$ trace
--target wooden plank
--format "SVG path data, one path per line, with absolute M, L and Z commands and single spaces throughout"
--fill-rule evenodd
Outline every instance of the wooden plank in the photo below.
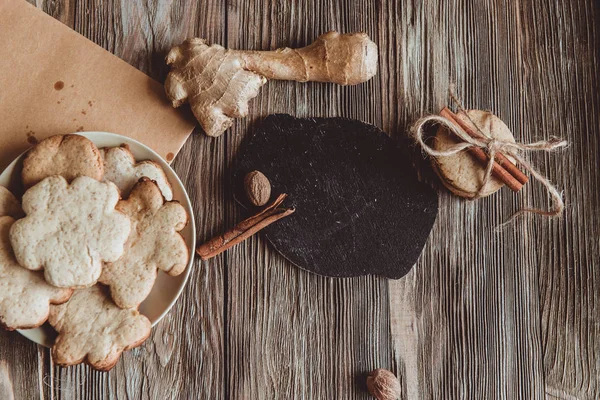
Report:
M 33 399 L 39 397 L 42 390 L 43 383 L 38 378 L 38 357 L 36 346 L 16 332 L 8 332 L 0 329 L 0 399 L 9 399 L 12 394 L 16 400 L 25 399 Z
M 51 398 L 50 374 L 47 373 L 48 360 L 49 356 L 47 350 L 41 346 L 37 346 L 16 332 L 7 332 L 0 329 L 0 399 L 18 399 Z M 59 2 L 49 2 L 37 0 L 28 0 L 28 2 L 42 9 L 47 13 L 63 23 L 72 26 L 74 18 L 74 10 L 75 0 L 66 0 Z
M 174 308 L 154 330 L 149 340 L 141 347 L 125 354 L 114 370 L 107 374 L 96 372 L 84 365 L 66 369 L 53 367 L 47 350 L 40 348 L 37 354 L 34 347 L 16 334 L 1 333 L 0 340 L 8 342 L 0 347 L 0 360 L 5 360 L 17 398 L 32 398 L 36 397 L 61 399 L 80 398 L 194 398 L 199 392 L 210 398 L 222 398 L 224 385 L 223 327 L 224 295 L 223 261 L 218 259 L 208 268 L 203 268 L 198 260 L 185 291 Z M 222 3 L 213 1 L 201 3 L 191 1 L 175 4 L 149 4 L 140 2 L 112 3 L 98 3 L 91 1 L 79 1 L 74 6 L 67 2 L 44 2 L 37 5 L 45 10 L 56 10 L 55 16 L 89 38 L 150 75 L 159 79 L 165 75 L 164 55 L 172 45 L 179 43 L 189 36 L 202 35 L 218 41 L 224 19 Z M 213 234 L 223 221 L 221 180 L 223 171 L 224 140 L 208 141 L 196 133 L 186 144 L 174 163 L 174 167 L 187 189 L 195 209 L 199 236 Z M 39 380 L 38 387 L 30 384 Z
M 165 399 L 170 398 L 193 398 L 200 392 L 208 398 L 223 398 L 223 336 L 224 284 L 222 260 L 218 260 L 207 269 L 197 261 L 184 294 L 175 307 L 153 331 L 152 336 L 143 347 L 124 355 L 121 363 L 109 374 L 96 373 L 85 367 L 54 371 L 63 389 L 57 387 L 54 393 L 57 398 L 76 398 L 93 393 L 93 397 Z M 222 2 L 203 2 L 157 3 L 131 2 L 111 4 L 81 1 L 77 5 L 75 29 L 138 68 L 160 80 L 166 73 L 164 58 L 168 49 L 190 36 L 201 35 L 219 41 L 224 18 Z M 174 163 L 174 168 L 186 186 L 194 207 L 199 237 L 212 233 L 223 222 L 221 181 L 223 168 L 224 140 L 208 141 L 196 133 L 188 141 Z M 65 395 L 64 386 L 74 389 Z
M 420 9 L 398 8 L 398 15 L 407 14 L 398 26 L 407 28 L 395 38 L 404 41 L 402 48 L 441 49 L 410 68 L 408 82 L 423 82 L 429 68 L 435 71 L 432 88 L 417 98 L 415 109 L 426 104 L 417 114 L 436 111 L 445 99 L 445 81 L 455 81 L 467 106 L 493 110 L 513 129 L 518 140 L 533 141 L 553 134 L 566 137 L 573 143 L 569 151 L 553 156 L 539 154 L 530 156 L 532 160 L 565 191 L 568 206 L 563 220 L 527 218 L 496 234 L 489 231 L 515 208 L 524 204 L 546 205 L 545 189 L 530 184 L 519 199 L 506 193 L 475 203 L 465 203 L 446 195 L 442 196 L 440 218 L 420 265 L 431 270 L 424 272 L 418 267 L 406 280 L 391 284 L 392 312 L 397 308 L 394 337 L 406 397 L 487 397 L 490 393 L 509 398 L 598 398 L 598 290 L 598 215 L 598 192 L 592 188 L 598 180 L 597 135 L 591 132 L 598 132 L 597 35 L 590 20 L 597 14 L 587 2 L 565 5 L 557 2 L 541 9 L 536 2 L 512 3 L 480 2 L 469 6 L 454 3 L 443 9 L 433 5 Z
M 542 350 L 538 285 L 538 263 L 531 250 L 531 242 L 527 238 L 534 233 L 530 224 L 520 221 L 499 232 L 495 230 L 519 205 L 532 200 L 532 184 L 518 198 L 506 189 L 492 197 L 473 202 L 462 200 L 441 189 L 440 211 L 436 225 L 419 263 L 405 279 L 390 283 L 392 329 L 397 367 L 403 386 L 403 398 L 540 398 L 544 396 L 544 373 L 541 361 Z M 467 107 L 492 110 L 514 130 L 518 140 L 528 140 L 533 124 L 523 124 L 529 106 L 522 97 L 522 40 L 517 27 L 533 21 L 520 21 L 518 3 L 501 1 L 459 2 L 426 2 L 418 4 L 406 1 L 385 4 L 379 22 L 391 27 L 384 38 L 390 46 L 382 46 L 382 79 L 395 94 L 383 109 L 391 131 L 407 132 L 410 122 L 427 113 L 436 113 L 449 102 L 448 89 L 451 83 L 456 83 L 456 91 Z M 441 187 L 434 177 L 431 182 Z M 544 220 L 540 224 L 549 225 L 550 221 Z
M 14 391 L 12 382 L 8 368 L 7 364 L 4 360 L 0 362 L 0 398 L 7 400 L 14 400 Z
M 50 1 L 42 0 L 26 0 L 31 4 L 36 6 L 41 9 L 48 14 L 56 19 L 69 26 L 73 26 L 74 20 L 76 0 L 63 0 L 59 2 Z
M 303 398 L 310 399 L 352 398 L 363 399 L 370 398 L 363 387 L 366 372 L 377 367 L 391 368 L 391 353 L 388 330 L 387 283 L 383 278 L 330 279 L 314 275 L 293 266 L 270 247 L 261 236 L 256 236 L 227 254 L 228 284 L 227 331 L 229 379 L 228 394 L 231 399 Z M 255 0 L 241 0 L 229 2 L 227 47 L 242 49 L 273 49 L 284 46 L 305 46 L 321 34 L 333 29 L 345 32 L 364 30 L 375 39 L 378 35 L 377 6 L 374 2 L 349 2 L 345 1 L 317 2 L 302 1 L 269 3 Z M 261 118 L 271 113 L 289 113 L 298 116 L 344 116 L 379 123 L 381 96 L 379 83 L 375 80 L 359 86 L 343 88 L 332 84 L 280 82 L 272 81 L 263 87 L 258 97 L 250 103 L 250 118 L 236 122 L 231 132 L 226 132 L 228 168 L 230 172 L 241 142 L 253 132 Z M 226 195 L 227 205 L 227 220 L 231 224 L 242 216 L 229 191 Z
M 538 265 L 543 348 L 543 360 L 546 377 L 546 392 L 549 398 L 568 399 L 600 399 L 600 240 L 600 192 L 597 187 L 600 180 L 600 139 L 598 134 L 600 130 L 600 71 L 598 67 L 600 51 L 600 32 L 597 27 L 600 10 L 593 2 L 581 1 L 567 3 L 552 1 L 544 5 L 524 3 L 521 7 L 520 16 L 522 22 L 524 85 L 523 99 L 528 103 L 523 116 L 523 125 L 528 126 L 532 139 L 552 134 L 568 137 L 571 147 L 557 155 L 537 155 L 531 158 L 538 165 L 547 165 L 541 170 L 553 176 L 564 193 L 567 205 L 564 217 L 551 223 L 536 221 L 530 225 L 532 252 Z M 535 200 L 545 202 L 543 190 L 535 192 Z

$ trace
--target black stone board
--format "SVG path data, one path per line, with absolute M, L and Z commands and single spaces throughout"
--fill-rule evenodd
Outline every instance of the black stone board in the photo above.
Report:
M 284 114 L 268 116 L 242 148 L 234 172 L 236 199 L 253 213 L 256 209 L 251 208 L 243 193 L 243 178 L 249 171 L 258 170 L 264 173 L 272 184 L 272 199 L 282 192 L 290 195 L 283 205 L 297 208 L 295 213 L 267 227 L 263 231 L 267 238 L 282 255 L 301 268 L 324 276 L 345 277 L 374 274 L 397 279 L 407 274 L 419 257 L 437 216 L 438 204 L 437 193 L 426 185 L 419 182 L 407 156 L 392 139 L 376 127 L 359 121 L 342 118 L 325 118 L 303 119 Z

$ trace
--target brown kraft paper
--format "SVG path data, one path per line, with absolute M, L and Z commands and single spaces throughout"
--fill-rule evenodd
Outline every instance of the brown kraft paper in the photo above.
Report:
M 56 20 L 22 0 L 0 0 L 0 99 L 0 171 L 4 169 L 10 162 L 34 143 L 54 134 L 63 134 L 81 131 L 103 131 L 117 133 L 136 139 L 152 148 L 169 162 L 175 156 L 196 125 L 190 114 L 173 109 L 166 98 L 162 85 Z

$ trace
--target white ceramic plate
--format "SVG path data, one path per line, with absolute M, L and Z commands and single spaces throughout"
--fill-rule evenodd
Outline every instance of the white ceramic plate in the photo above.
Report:
M 191 202 L 182 183 L 170 166 L 153 150 L 141 143 L 130 138 L 116 134 L 103 132 L 78 132 L 78 134 L 86 137 L 95 143 L 98 148 L 119 146 L 124 143 L 128 145 L 136 160 L 151 160 L 157 162 L 164 170 L 172 187 L 174 200 L 178 200 L 185 208 L 190 218 L 190 222 L 181 233 L 190 251 L 190 258 L 189 263 L 184 273 L 176 277 L 172 277 L 160 271 L 151 293 L 140 306 L 139 311 L 148 318 L 154 326 L 166 315 L 181 294 L 190 275 L 195 251 L 196 235 L 195 222 Z M 47 347 L 51 347 L 57 334 L 48 324 L 44 324 L 41 328 L 26 330 L 18 330 L 22 335 L 35 342 Z M 19 178 L 24 153 L 17 158 L 0 174 L 0 185 L 11 188 Z

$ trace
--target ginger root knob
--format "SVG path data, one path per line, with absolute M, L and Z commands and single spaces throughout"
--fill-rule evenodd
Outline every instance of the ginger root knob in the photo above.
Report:
M 233 119 L 245 117 L 248 113 L 248 102 L 258 95 L 260 87 L 267 82 L 267 78 L 284 80 L 330 82 L 346 85 L 353 85 L 367 81 L 376 74 L 378 60 L 377 47 L 365 33 L 340 34 L 336 32 L 329 32 L 318 37 L 315 42 L 303 48 L 296 49 L 286 48 L 273 51 L 251 51 L 226 49 L 216 44 L 208 45 L 204 39 L 192 38 L 171 49 L 166 58 L 166 63 L 172 67 L 165 82 L 165 91 L 174 108 L 188 102 L 195 116 L 208 136 L 219 136 L 233 124 Z

